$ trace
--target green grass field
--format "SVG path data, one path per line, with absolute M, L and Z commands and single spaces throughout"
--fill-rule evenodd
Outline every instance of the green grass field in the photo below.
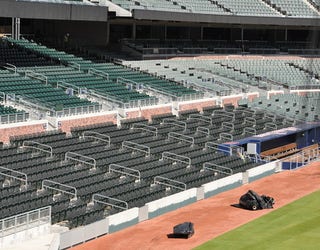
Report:
M 237 250 L 240 249 L 270 249 L 275 250 L 279 249 L 283 250 L 308 249 L 320 250 L 320 190 L 311 194 L 272 212 L 266 215 L 218 237 L 196 248 L 196 250 L 229 249 Z

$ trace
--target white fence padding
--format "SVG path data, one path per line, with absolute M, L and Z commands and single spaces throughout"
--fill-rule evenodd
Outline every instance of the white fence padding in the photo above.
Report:
M 207 193 L 224 187 L 238 182 L 240 186 L 242 183 L 242 173 L 239 173 L 229 176 L 226 177 L 203 185 L 204 189 L 204 192 Z
M 174 204 L 181 203 L 190 199 L 195 198 L 196 198 L 197 194 L 197 189 L 195 188 L 194 188 L 174 194 L 160 199 L 155 201 L 150 202 L 146 204 L 148 207 L 148 212 L 151 213 L 158 210 L 159 209 L 164 208 L 170 206 Z
M 136 207 L 113 215 L 112 215 L 108 217 L 109 221 L 109 227 L 112 226 L 114 226 L 129 222 L 139 218 L 139 208 Z
M 275 162 L 270 162 L 266 164 L 260 166 L 247 170 L 249 181 L 251 180 L 249 179 L 255 178 L 261 176 L 263 176 L 265 173 L 275 171 L 276 166 L 278 161 L 273 161 Z

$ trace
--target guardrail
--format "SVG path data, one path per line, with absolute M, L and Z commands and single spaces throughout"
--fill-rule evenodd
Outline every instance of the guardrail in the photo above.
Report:
M 69 151 L 65 153 L 65 161 L 73 161 L 82 164 L 87 165 L 91 168 L 89 169 L 96 169 L 96 160 L 94 158 L 79 154 L 74 152 Z
M 34 227 L 38 227 L 45 224 L 50 224 L 51 226 L 51 206 L 46 206 L 48 207 L 45 207 L 34 210 L 24 213 L 20 214 L 0 220 L 0 238 L 2 238 L 9 235 L 15 234 L 22 231 L 34 228 Z

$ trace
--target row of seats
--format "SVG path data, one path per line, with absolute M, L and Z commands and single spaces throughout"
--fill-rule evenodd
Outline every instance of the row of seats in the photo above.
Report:
M 170 190 L 161 185 L 153 185 L 153 181 L 156 176 L 160 176 L 184 183 L 188 188 L 197 187 L 203 184 L 227 176 L 223 173 L 215 174 L 210 170 L 204 170 L 202 167 L 205 162 L 212 162 L 231 169 L 234 173 L 242 172 L 259 164 L 233 156 L 229 156 L 210 148 L 205 148 L 205 143 L 215 141 L 219 143 L 224 143 L 215 134 L 223 131 L 223 123 L 241 121 L 246 115 L 263 120 L 265 115 L 249 109 L 236 109 L 232 106 L 228 106 L 223 110 L 219 107 L 208 107 L 202 115 L 195 110 L 180 113 L 178 118 L 169 114 L 157 117 L 149 124 L 144 120 L 135 120 L 127 121 L 122 128 L 110 123 L 86 126 L 73 129 L 72 134 L 68 136 L 60 131 L 12 137 L 10 147 L 0 150 L 0 164 L 4 167 L 27 174 L 28 178 L 28 186 L 24 186 L 20 183 L 9 178 L 0 177 L 2 184 L 0 214 L 2 218 L 47 205 L 52 205 L 52 221 L 56 223 L 66 221 L 70 228 L 93 222 L 111 214 L 122 211 L 99 203 L 92 203 L 92 195 L 97 193 L 124 201 L 129 207 L 141 206 L 149 202 L 180 191 L 172 187 Z M 42 189 L 42 183 L 45 179 L 60 183 L 77 189 L 77 201 L 71 196 L 47 189 Z M 52 147 L 53 158 L 49 153 L 42 153 L 37 150 L 23 147 L 23 141 L 35 141 Z M 140 182 L 136 177 L 118 173 L 109 169 L 110 164 L 117 164 L 137 173 L 139 171 Z M 83 136 L 83 132 L 88 130 L 110 136 L 111 145 L 96 138 L 88 138 Z M 191 162 L 186 162 L 168 159 L 162 155 L 165 151 L 189 158 Z M 133 126 L 138 122 L 158 128 L 157 135 Z M 124 141 L 129 141 L 138 145 L 144 145 L 143 149 L 138 151 L 131 147 L 124 147 Z M 208 128 L 213 133 L 208 135 L 196 131 L 199 126 Z M 183 138 L 193 138 L 193 142 L 178 139 L 170 135 L 179 135 Z M 81 161 L 74 160 L 75 155 L 69 159 L 69 152 L 77 153 Z M 223 116 L 224 112 L 231 112 L 235 117 Z M 203 117 L 212 118 L 212 123 L 207 123 Z M 143 151 L 146 147 L 150 148 L 150 155 Z M 90 164 L 94 158 L 95 165 Z M 186 124 L 178 127 L 176 124 Z M 197 119 L 200 115 L 204 119 Z M 265 130 L 261 129 L 260 134 Z
M 202 94 L 192 89 L 183 86 L 175 82 L 158 78 L 145 73 L 144 72 L 134 71 L 125 67 L 111 63 L 94 63 L 88 60 L 84 60 L 83 58 L 74 56 L 74 55 L 48 48 L 45 46 L 23 39 L 17 40 L 10 38 L 6 38 L 8 42 L 40 54 L 69 65 L 76 68 L 80 71 L 87 73 L 92 69 L 96 70 L 101 73 L 95 73 L 95 75 L 102 73 L 104 76 L 108 76 L 109 79 L 114 82 L 125 85 L 134 92 L 133 89 L 144 87 L 152 88 L 170 96 L 182 97 L 185 96 L 194 96 L 194 98 L 201 97 Z M 146 95 L 140 95 L 142 99 L 146 99 Z
M 265 0 L 267 1 L 259 0 L 251 0 L 247 1 L 243 0 L 218 0 L 214 1 L 200 0 L 154 0 L 150 1 L 142 0 L 112 0 L 112 2 L 128 10 L 137 9 L 144 9 L 183 12 L 206 13 L 222 15 L 237 15 L 270 16 L 299 16 L 312 17 L 317 16 L 320 14 L 302 0 Z
M 252 90 L 261 89 L 301 88 L 319 88 L 319 77 L 318 73 L 320 68 L 320 60 L 316 59 L 305 60 L 307 59 L 295 60 L 289 59 L 285 60 L 279 59 L 280 60 L 264 58 L 266 59 L 243 59 L 199 60 L 175 60 L 125 61 L 124 64 L 134 68 L 138 68 L 141 70 L 147 70 L 151 73 L 156 73 L 167 78 L 172 78 L 187 85 L 196 85 L 197 87 L 206 89 L 217 94 L 224 93 L 228 94 L 231 90 L 237 93 L 242 90 L 246 91 L 250 87 Z
M 78 98 L 79 97 L 67 95 L 61 88 L 55 88 L 50 85 L 44 83 L 39 80 L 35 79 L 25 76 L 6 70 L 0 70 L 0 91 L 11 96 L 13 93 L 18 100 L 20 95 L 24 99 L 29 100 L 34 103 L 38 104 L 49 109 L 53 109 L 56 111 L 62 110 L 65 108 L 72 108 L 88 106 L 100 106 L 96 103 L 93 103 L 87 100 Z
M 242 103 L 250 107 L 254 107 L 269 111 L 301 122 L 304 121 L 312 122 L 313 121 L 319 121 L 319 116 L 320 104 L 319 97 L 320 97 L 319 93 L 313 93 L 306 96 L 302 96 L 290 94 L 284 94 L 271 96 L 270 100 L 265 97 L 260 97 L 255 99 L 251 102 Z
M 54 65 L 57 64 L 53 61 L 48 60 L 44 58 L 31 53 L 27 53 L 26 51 L 10 46 L 4 42 L 6 40 L 0 40 L 0 65 L 4 65 L 4 66 L 8 63 L 16 66 L 17 67 L 39 66 L 43 66 Z

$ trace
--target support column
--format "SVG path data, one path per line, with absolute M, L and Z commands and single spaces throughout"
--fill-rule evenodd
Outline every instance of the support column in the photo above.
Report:
M 106 38 L 106 45 L 108 45 L 110 41 L 110 24 L 108 21 L 107 23 Z
M 20 38 L 20 18 L 16 18 L 16 39 L 19 40 Z
M 20 18 L 12 18 L 11 34 L 12 38 L 16 39 L 20 39 Z
M 11 32 L 11 36 L 14 40 L 15 38 L 15 18 L 12 18 Z
M 287 41 L 288 37 L 288 31 L 286 27 L 285 29 L 285 41 Z
M 132 30 L 132 39 L 135 40 L 136 40 L 136 23 L 133 23 Z
M 200 28 L 200 39 L 202 42 L 203 38 L 203 34 L 204 28 L 202 25 Z
M 245 52 L 244 43 L 244 30 L 242 26 L 241 29 L 241 49 L 243 54 Z
M 166 42 L 167 38 L 167 25 L 164 25 L 164 39 Z
M 244 36 L 244 30 L 242 26 L 241 28 L 241 41 L 243 44 Z

